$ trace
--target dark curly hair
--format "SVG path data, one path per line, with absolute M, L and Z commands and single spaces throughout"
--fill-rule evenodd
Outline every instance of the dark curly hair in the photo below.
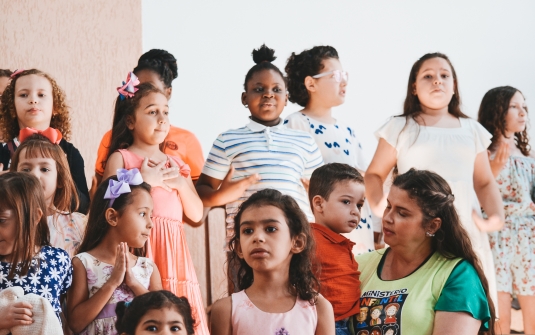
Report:
M 128 122 L 135 120 L 135 112 L 138 107 L 140 100 L 151 93 L 156 93 L 165 94 L 150 83 L 144 83 L 137 86 L 138 90 L 132 98 L 126 98 L 122 100 L 120 96 L 117 97 L 115 104 L 114 117 L 114 121 L 107 159 L 102 163 L 105 168 L 108 159 L 117 149 L 124 149 L 133 144 L 133 137 L 131 131 L 128 127 Z
M 30 69 L 22 72 L 12 79 L 2 95 L 2 102 L 0 112 L 0 133 L 3 133 L 3 140 L 7 141 L 11 140 L 19 135 L 20 130 L 15 107 L 15 86 L 19 78 L 29 75 L 38 75 L 46 78 L 51 83 L 53 100 L 53 114 L 50 123 L 50 127 L 58 129 L 66 140 L 70 139 L 71 128 L 70 111 L 66 103 L 66 97 L 64 92 L 59 86 L 54 79 L 47 74 L 37 69 Z
M 0 77 L 9 77 L 11 76 L 13 72 L 11 70 L 7 69 L 0 69 Z
M 119 334 L 135 335 L 135 330 L 142 317 L 150 310 L 166 308 L 174 308 L 182 317 L 184 322 L 184 326 L 188 335 L 194 335 L 195 320 L 192 315 L 192 310 L 186 297 L 178 297 L 166 290 L 160 290 L 146 293 L 136 297 L 129 303 L 119 302 L 116 307 L 116 316 L 117 314 L 116 329 Z
M 411 168 L 410 170 L 395 177 L 392 185 L 402 190 L 406 191 L 411 199 L 415 200 L 423 215 L 422 225 L 425 229 L 434 218 L 440 218 L 442 223 L 440 229 L 435 233 L 436 235 L 432 240 L 432 248 L 444 257 L 450 259 L 461 258 L 469 262 L 475 269 L 484 289 L 488 301 L 491 316 L 489 321 L 489 329 L 488 334 L 494 334 L 495 310 L 489 294 L 489 285 L 479 260 L 473 249 L 470 239 L 466 231 L 463 227 L 454 205 L 454 196 L 448 183 L 440 176 L 433 172 Z
M 250 68 L 245 77 L 244 84 L 244 90 L 247 91 L 247 84 L 251 78 L 253 74 L 265 70 L 271 70 L 275 71 L 280 74 L 285 82 L 285 77 L 278 67 L 271 63 L 278 57 L 274 56 L 275 52 L 274 50 L 269 48 L 264 44 L 259 48 L 253 50 L 252 53 L 253 61 L 257 64 Z
M 484 96 L 481 103 L 478 114 L 478 120 L 493 136 L 490 148 L 491 150 L 495 149 L 498 139 L 502 136 L 506 137 L 506 124 L 505 120 L 509 109 L 509 105 L 512 98 L 517 92 L 522 93 L 521 91 L 510 86 L 501 86 L 489 90 Z M 525 130 L 514 134 L 517 146 L 524 156 L 529 156 L 530 150 L 528 130 L 526 125 Z
M 324 67 L 323 60 L 331 58 L 339 59 L 339 57 L 335 48 L 330 46 L 316 46 L 308 50 L 305 50 L 299 54 L 292 53 L 287 62 L 285 69 L 287 74 L 289 98 L 291 102 L 296 103 L 303 107 L 306 106 L 310 98 L 309 94 L 305 86 L 304 81 L 307 76 L 313 76 L 319 74 Z
M 310 225 L 305 215 L 292 197 L 273 189 L 264 189 L 253 194 L 246 201 L 242 203 L 234 220 L 234 235 L 229 242 L 229 246 L 231 253 L 229 257 L 229 275 L 231 274 L 230 269 L 234 269 L 239 268 L 237 275 L 238 289 L 243 290 L 251 286 L 254 280 L 253 269 L 247 264 L 245 260 L 240 258 L 236 251 L 236 247 L 240 242 L 240 226 L 242 213 L 249 208 L 268 206 L 273 206 L 280 209 L 284 214 L 290 230 L 291 238 L 300 234 L 305 234 L 305 249 L 300 253 L 293 255 L 290 263 L 289 274 L 290 291 L 297 295 L 302 300 L 308 301 L 312 304 L 315 304 L 319 290 L 320 284 L 313 271 L 313 267 L 315 251 L 315 244 Z M 228 281 L 233 281 L 230 277 Z
M 413 94 L 414 90 L 414 85 L 421 67 L 426 60 L 437 58 L 441 58 L 447 61 L 451 68 L 454 82 L 454 94 L 448 106 L 448 112 L 458 118 L 469 118 L 460 110 L 461 100 L 458 87 L 458 79 L 454 68 L 448 57 L 444 54 L 438 52 L 426 54 L 416 61 L 413 65 L 411 69 L 407 86 L 407 91 L 402 116 L 416 118 L 422 111 L 420 102 L 417 96 Z
M 159 75 L 160 78 L 166 88 L 172 87 L 172 81 L 178 77 L 177 60 L 172 54 L 165 50 L 159 49 L 151 49 L 140 57 L 136 66 L 133 71 L 135 74 L 143 70 L 149 70 Z

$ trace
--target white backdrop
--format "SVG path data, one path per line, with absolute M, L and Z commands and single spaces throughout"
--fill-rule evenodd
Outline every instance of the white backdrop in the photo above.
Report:
M 171 102 L 171 124 L 193 131 L 201 141 L 206 156 L 213 141 L 220 132 L 245 125 L 249 114 L 240 101 L 244 77 L 249 68 L 254 65 L 250 51 L 264 43 L 275 49 L 278 59 L 274 62 L 282 71 L 291 52 L 298 52 L 316 45 L 332 45 L 338 50 L 342 64 L 351 75 L 344 105 L 334 109 L 334 116 L 351 124 L 357 129 L 367 157 L 371 159 L 377 143 L 373 133 L 389 116 L 401 113 L 408 77 L 412 64 L 425 53 L 439 51 L 449 55 L 457 72 L 464 113 L 476 118 L 479 104 L 485 92 L 496 86 L 511 85 L 523 91 L 529 108 L 535 111 L 535 0 L 518 0 L 500 1 L 494 0 L 406 1 L 318 0 L 294 1 L 286 0 L 256 1 L 250 0 L 204 1 L 142 0 L 143 51 L 155 48 L 166 49 L 177 58 L 179 66 L 179 78 L 173 82 L 173 98 Z M 282 116 L 298 110 L 300 106 L 288 104 Z M 535 136 L 535 129 L 530 129 L 531 138 Z

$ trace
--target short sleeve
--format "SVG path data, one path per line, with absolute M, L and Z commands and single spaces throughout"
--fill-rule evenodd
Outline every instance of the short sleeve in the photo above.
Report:
M 64 265 L 64 274 L 62 283 L 58 283 L 60 284 L 60 295 L 66 294 L 69 288 L 71 287 L 72 283 L 72 277 L 73 269 L 71 260 L 67 252 L 61 249 L 57 248 L 56 249 L 56 250 L 60 259 L 61 259 L 60 264 L 61 262 L 63 267 Z
M 104 163 L 107 159 L 109 149 L 111 140 L 111 135 L 112 133 L 110 129 L 107 133 L 105 133 L 100 142 L 99 147 L 97 152 L 97 156 L 95 166 L 95 171 L 102 176 L 104 173 Z
M 475 140 L 476 146 L 476 152 L 479 153 L 487 150 L 491 143 L 492 135 L 478 122 L 474 120 L 470 119 L 471 124 L 474 131 Z
M 406 118 L 404 117 L 395 116 L 390 118 L 387 122 L 378 129 L 374 134 L 378 140 L 382 138 L 393 147 L 396 148 L 397 146 L 398 138 L 401 132 L 404 128 L 406 124 Z
M 225 144 L 223 138 L 224 134 L 220 134 L 214 142 L 212 147 L 208 155 L 207 159 L 203 168 L 202 173 L 208 176 L 216 179 L 223 180 L 227 174 L 230 169 L 231 164 L 231 160 L 227 157 Z
M 482 328 L 488 329 L 488 322 L 490 319 L 490 311 L 486 295 L 478 275 L 474 267 L 468 261 L 464 260 L 459 262 L 450 275 L 445 284 L 435 307 L 435 311 L 458 312 L 465 312 L 470 314 L 474 319 L 483 321 Z
M 308 153 L 305 157 L 305 169 L 302 177 L 305 178 L 310 179 L 311 176 L 314 170 L 324 164 L 321 152 L 316 143 L 314 139 L 309 135 L 310 139 L 309 143 L 310 142 L 309 146 Z
M 204 163 L 205 163 L 202 148 L 200 143 L 196 136 L 192 133 L 190 133 L 187 139 L 187 151 L 186 156 L 184 160 L 189 166 L 192 172 L 190 173 L 192 180 L 197 180 L 201 173 Z
M 288 116 L 284 121 L 284 125 L 289 128 L 304 131 L 310 133 L 310 126 L 311 128 L 310 122 L 307 121 L 301 112 L 295 112 Z
M 174 159 L 172 160 L 178 165 L 179 171 L 182 177 L 186 178 L 190 176 L 191 174 L 191 170 L 190 166 L 183 161 L 178 157 L 173 156 L 169 156 L 170 159 Z

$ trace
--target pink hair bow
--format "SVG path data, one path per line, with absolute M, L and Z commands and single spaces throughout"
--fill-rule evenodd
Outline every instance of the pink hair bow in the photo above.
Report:
M 15 70 L 11 75 L 10 78 L 13 79 L 19 74 L 23 72 L 24 71 L 26 70 L 23 69 L 19 69 Z
M 122 101 L 126 98 L 131 98 L 135 95 L 133 94 L 139 90 L 135 86 L 139 85 L 140 83 L 137 77 L 133 72 L 129 72 L 126 82 L 122 82 L 123 86 L 116 88 L 120 95 Z
M 60 131 L 54 128 L 50 127 L 42 131 L 27 127 L 22 129 L 21 129 L 19 133 L 18 139 L 20 143 L 24 142 L 27 138 L 35 134 L 39 134 L 47 138 L 50 142 L 54 144 L 58 144 L 60 143 L 62 139 L 62 135 Z
M 125 169 L 117 169 L 117 181 L 112 179 L 109 180 L 109 184 L 103 199 L 111 199 L 108 207 L 112 207 L 114 200 L 118 198 L 120 195 L 131 192 L 130 185 L 140 185 L 143 181 L 141 174 L 137 168 L 129 170 Z

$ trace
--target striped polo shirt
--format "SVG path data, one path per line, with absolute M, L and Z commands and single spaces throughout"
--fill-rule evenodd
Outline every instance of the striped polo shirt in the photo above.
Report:
M 301 182 L 301 178 L 309 178 L 314 170 L 323 164 L 322 154 L 310 134 L 284 126 L 282 120 L 277 126 L 267 127 L 251 120 L 245 127 L 227 131 L 219 135 L 211 149 L 203 169 L 202 173 L 216 179 L 223 180 L 232 166 L 236 169 L 232 180 L 238 180 L 256 173 L 260 175 L 261 180 L 255 184 L 251 185 L 239 199 L 226 205 L 227 216 L 226 220 L 229 233 L 233 232 L 234 217 L 237 213 L 239 206 L 252 194 L 262 189 L 271 188 L 275 189 L 286 195 L 292 196 L 306 215 L 310 222 L 314 222 L 314 217 L 311 211 L 306 190 Z

